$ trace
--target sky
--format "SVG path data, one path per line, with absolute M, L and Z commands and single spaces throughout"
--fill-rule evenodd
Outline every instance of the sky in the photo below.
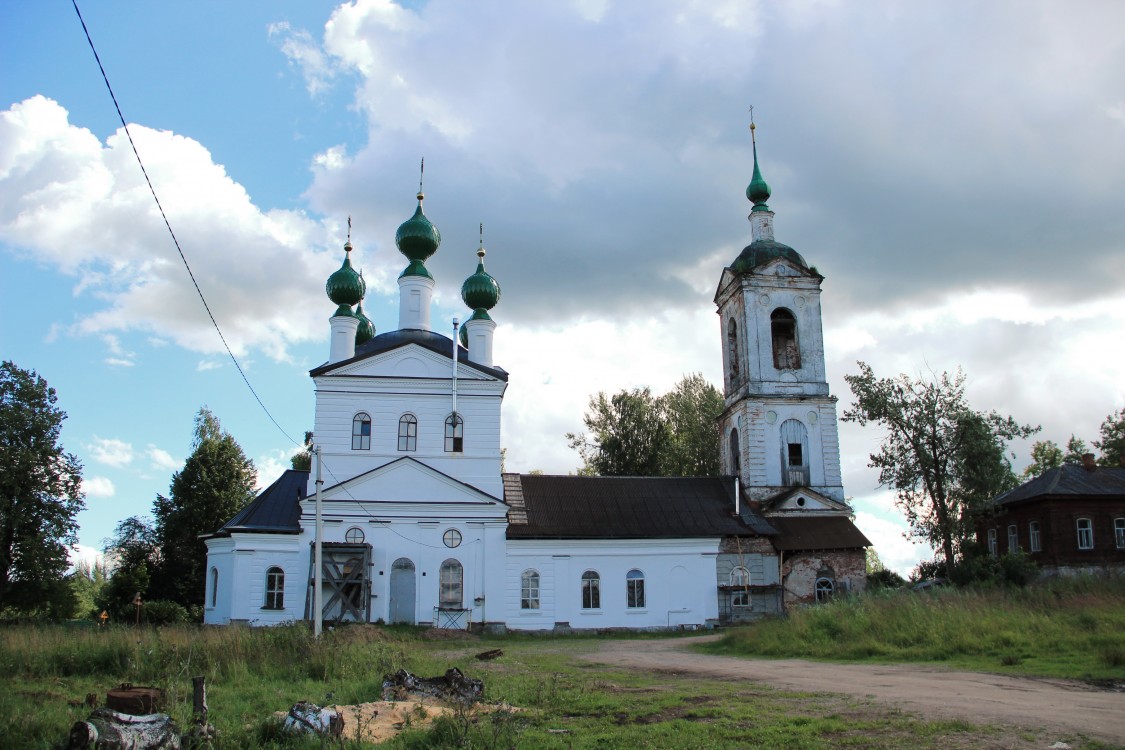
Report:
M 138 151 L 211 310 L 274 426 L 226 354 L 154 204 L 71 2 L 0 3 L 0 356 L 45 376 L 68 415 L 61 442 L 82 460 L 87 509 L 79 515 L 81 553 L 99 549 L 121 519 L 146 513 L 190 452 L 194 414 L 208 406 L 256 463 L 263 486 L 277 477 L 314 418 L 310 369 L 327 360 L 331 311 L 323 281 L 340 263 L 350 215 L 355 262 L 369 283 L 365 310 L 380 333 L 397 327 L 397 276 L 406 262 L 393 246 L 394 229 L 412 214 L 423 156 L 427 214 L 444 236 L 440 251 L 426 263 L 436 277 L 435 328 L 466 315 L 459 286 L 474 270 L 481 222 L 488 270 L 501 283 L 494 360 L 511 374 L 501 426 L 509 471 L 571 472 L 580 462 L 564 435 L 578 430 L 590 394 L 647 385 L 659 394 L 693 371 L 721 385 L 720 333 L 713 297 L 721 273 L 751 239 L 744 191 L 753 170 L 748 111 L 753 105 L 761 168 L 772 188 L 777 240 L 793 246 L 822 274 L 827 373 L 841 413 L 853 398 L 843 378 L 864 361 L 880 376 L 932 374 L 963 367 L 970 404 L 1043 427 L 1037 439 L 1096 438 L 1100 422 L 1125 402 L 1125 5 L 1115 2 L 684 2 L 388 2 L 78 2 Z M 931 551 L 904 538 L 905 523 L 867 461 L 882 436 L 877 426 L 840 425 L 845 489 L 861 526 L 887 565 L 905 574 Z M 1029 462 L 1029 441 L 1011 446 L 1017 471 Z

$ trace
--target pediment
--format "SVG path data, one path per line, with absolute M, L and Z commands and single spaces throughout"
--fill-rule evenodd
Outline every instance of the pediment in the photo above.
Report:
M 452 370 L 451 358 L 434 352 L 417 344 L 409 343 L 399 347 L 348 363 L 333 370 L 330 374 L 335 377 L 347 376 L 360 377 L 450 379 Z M 476 368 L 459 361 L 457 379 L 476 380 L 495 380 Z
M 392 503 L 503 505 L 501 500 L 410 457 L 403 457 L 341 483 L 322 489 L 322 501 L 350 501 Z
M 758 275 L 769 275 L 781 277 L 802 277 L 810 275 L 808 271 L 795 264 L 791 261 L 785 258 L 777 258 L 754 270 L 754 273 Z
M 766 515 L 789 513 L 809 513 L 822 514 L 826 513 L 851 514 L 852 510 L 847 504 L 824 495 L 808 487 L 794 487 L 762 503 Z

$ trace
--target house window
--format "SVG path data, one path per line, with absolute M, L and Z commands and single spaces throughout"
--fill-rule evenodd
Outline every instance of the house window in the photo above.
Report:
M 266 592 L 264 609 L 279 610 L 284 608 L 284 573 L 281 568 L 275 566 L 268 569 L 266 577 Z
M 463 421 L 459 414 L 451 414 L 445 421 L 445 452 L 462 452 L 463 448 Z
M 1114 520 L 1115 542 L 1116 548 L 1121 549 L 1125 549 L 1125 518 L 1118 518 Z
M 740 370 L 738 344 L 738 334 L 736 321 L 733 318 L 728 321 L 727 333 L 728 355 L 730 379 L 730 386 L 732 390 L 737 387 L 740 377 Z
M 600 577 L 598 573 L 594 571 L 587 571 L 581 576 L 582 606 L 583 609 L 600 609 Z
M 1041 541 L 1040 526 L 1036 520 L 1029 523 L 1029 546 L 1031 552 L 1038 552 L 1042 551 Z
M 536 610 L 540 609 L 540 576 L 537 571 L 529 569 L 524 571 L 521 577 L 521 601 L 520 605 L 522 610 Z
M 360 527 L 350 527 L 345 534 L 345 541 L 350 544 L 360 544 L 364 542 L 365 538 L 365 533 Z
M 640 570 L 634 569 L 628 572 L 626 577 L 627 591 L 627 608 L 645 608 L 645 600 L 644 575 Z
M 732 606 L 743 607 L 749 607 L 751 603 L 749 590 L 750 580 L 750 574 L 747 568 L 742 566 L 737 566 L 730 573 L 729 581 L 732 588 L 731 597 L 731 602 Z
M 1086 518 L 1080 518 L 1076 520 L 1077 531 L 1078 549 L 1083 550 L 1092 550 L 1094 547 L 1093 528 L 1091 520 Z
M 439 573 L 439 609 L 461 609 L 463 600 L 463 568 L 459 561 L 451 558 L 442 563 Z
M 352 450 L 370 450 L 371 444 L 371 417 L 367 414 L 362 412 L 355 415 L 353 419 L 352 436 Z
M 219 580 L 219 576 L 217 568 L 213 567 L 210 570 L 210 607 L 215 607 L 217 600 L 217 591 Z
M 797 322 L 792 313 L 784 309 L 777 309 L 771 315 L 771 326 L 774 366 L 777 370 L 794 369 L 800 369 L 801 365 L 799 349 L 797 341 Z
M 989 554 L 996 557 L 998 553 L 997 546 L 997 529 L 993 528 L 987 530 L 987 545 Z
M 1007 527 L 1007 533 L 1008 553 L 1014 553 L 1019 550 L 1017 526 L 1013 524 Z
M 807 430 L 804 424 L 798 420 L 790 419 L 781 424 L 781 438 L 783 481 L 785 486 L 809 486 L 809 480 L 808 443 Z
M 405 414 L 399 419 L 398 436 L 398 451 L 416 451 L 417 435 L 417 420 L 415 416 L 411 414 Z
M 831 578 L 821 577 L 815 581 L 815 598 L 818 603 L 826 602 L 833 598 L 835 586 L 834 582 Z

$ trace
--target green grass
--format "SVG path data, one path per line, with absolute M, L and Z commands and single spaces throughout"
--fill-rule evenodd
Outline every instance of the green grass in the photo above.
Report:
M 955 668 L 1025 675 L 1094 680 L 1125 681 L 1125 577 L 1061 579 L 1023 589 L 944 589 L 919 593 L 901 590 L 886 591 L 794 611 L 786 620 L 770 620 L 733 631 L 707 650 L 717 653 L 773 657 L 799 657 L 825 660 L 940 663 Z
M 826 750 L 830 748 L 1033 748 L 1045 746 L 1044 738 L 958 721 L 926 721 L 884 705 L 840 695 L 785 692 L 745 682 L 609 669 L 574 658 L 604 642 L 587 638 L 537 637 L 431 639 L 424 630 L 359 626 L 341 628 L 316 642 L 303 625 L 268 629 L 179 627 L 142 630 L 19 626 L 0 630 L 0 748 L 50 748 L 63 742 L 71 723 L 88 715 L 87 707 L 69 705 L 90 693 L 100 694 L 122 682 L 163 687 L 171 697 L 168 710 L 183 728 L 191 723 L 190 677 L 206 675 L 212 723 L 221 731 L 216 748 L 278 748 L 361 747 L 355 740 L 333 743 L 283 736 L 269 716 L 302 699 L 323 703 L 356 703 L 379 699 L 382 675 L 403 666 L 420 675 L 442 674 L 451 665 L 485 681 L 487 701 L 506 703 L 521 709 L 478 717 L 461 712 L 425 731 L 411 729 L 385 746 L 393 748 L 471 747 L 476 748 L 702 748 L 753 747 L 771 749 Z M 505 654 L 494 661 L 477 662 L 472 655 L 499 646 Z M 1071 736 L 1065 739 L 1075 748 L 1109 747 Z M 1099 633 L 1102 621 L 1087 624 Z

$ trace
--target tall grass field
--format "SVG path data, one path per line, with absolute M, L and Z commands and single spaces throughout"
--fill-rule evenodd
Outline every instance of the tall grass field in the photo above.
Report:
M 937 589 L 924 592 L 890 589 L 794 611 L 787 617 L 732 631 L 710 648 L 711 652 L 763 657 L 795 657 L 845 661 L 938 662 L 953 668 L 1024 675 L 1125 682 L 1125 576 L 1061 578 L 1020 589 Z

